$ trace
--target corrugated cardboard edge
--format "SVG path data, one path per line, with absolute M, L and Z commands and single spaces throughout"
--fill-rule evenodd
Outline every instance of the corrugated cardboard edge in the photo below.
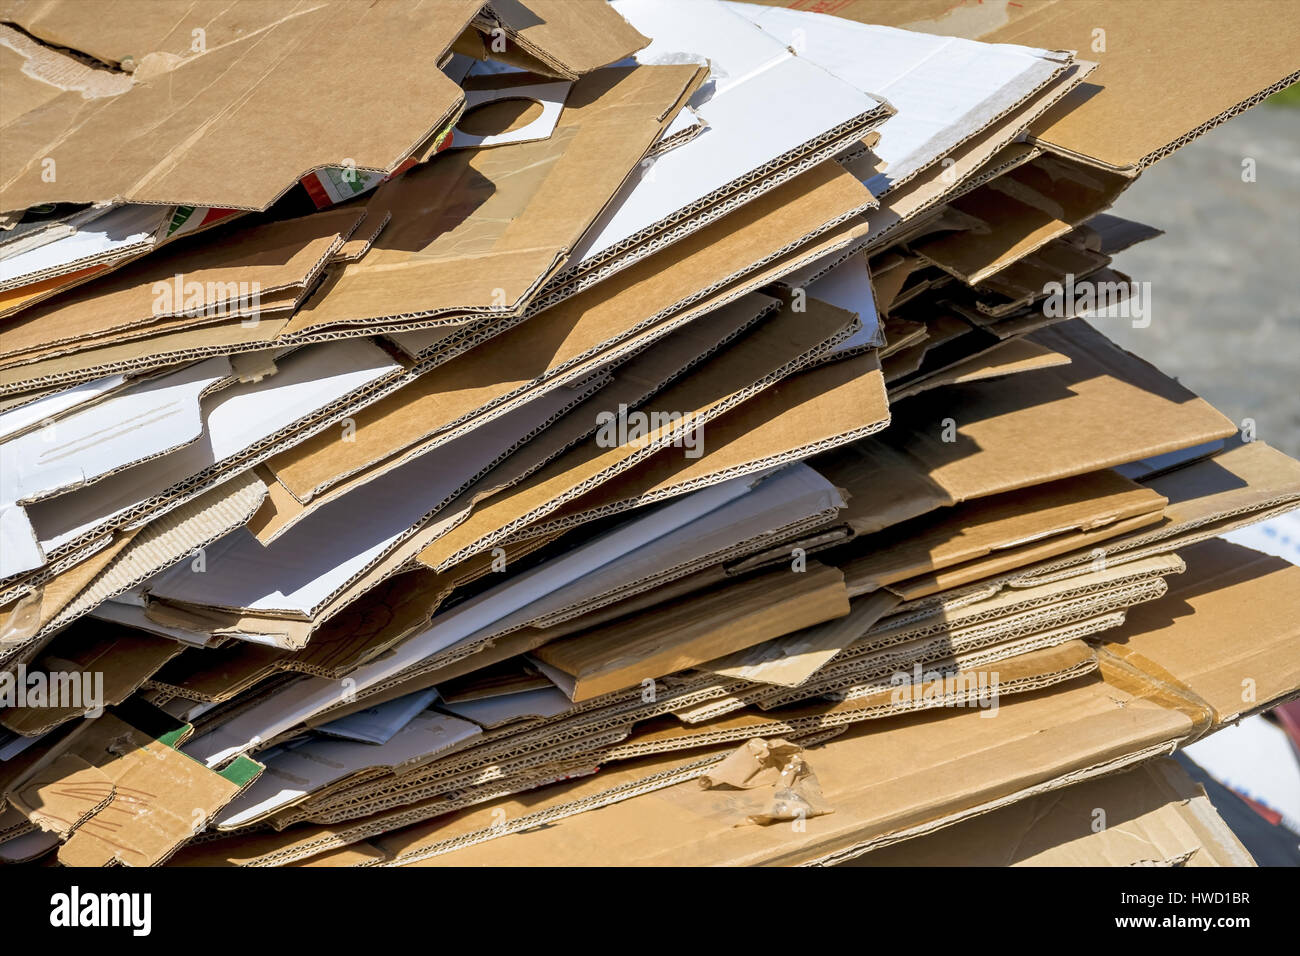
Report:
M 59 629 L 92 610 L 102 602 L 127 590 L 158 571 L 210 544 L 247 521 L 260 505 L 266 489 L 251 473 L 244 473 L 198 497 L 145 527 L 74 600 L 28 642 L 6 656 L 4 666 L 9 667 L 17 656 L 26 661 Z

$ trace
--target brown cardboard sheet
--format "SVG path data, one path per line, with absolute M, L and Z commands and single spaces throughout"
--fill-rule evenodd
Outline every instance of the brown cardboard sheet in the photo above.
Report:
M 991 554 L 1106 527 L 1126 519 L 1148 516 L 1150 521 L 1158 521 L 1167 500 L 1163 496 L 1111 471 L 1100 471 L 958 505 L 859 538 L 824 558 L 844 570 L 852 594 L 866 593 L 913 577 L 960 565 Z
M 846 865 L 866 867 L 976 866 L 1097 867 L 1134 866 L 1237 867 L 1255 865 L 1249 853 L 1215 809 L 1202 789 L 1174 759 L 1158 758 L 1121 773 L 1082 782 L 1048 794 L 1039 795 L 952 826 L 935 834 L 897 843 L 849 860 Z
M 125 6 L 111 16 L 85 17 L 78 2 L 25 5 L 10 1 L 0 7 L 0 18 L 22 29 L 0 63 L 9 111 L 4 158 L 0 165 L 0 211 L 21 210 L 40 203 L 117 201 L 263 209 L 310 171 L 329 166 L 390 173 L 434 131 L 443 128 L 464 102 L 460 89 L 439 69 L 444 55 L 481 7 L 479 0 L 365 5 L 329 1 L 305 7 L 284 0 L 251 6 L 214 3 Z M 329 86 L 348 90 L 348 98 L 323 108 L 318 91 Z M 58 50 L 60 46 L 106 65 L 69 73 L 84 62 Z M 50 157 L 57 163 L 57 175 L 43 175 Z
M 991 381 L 952 386 L 910 398 L 893 408 L 893 423 L 882 435 L 810 462 L 820 472 L 841 487 L 872 489 L 851 499 L 846 517 L 859 533 L 868 533 L 939 507 L 1118 465 L 1175 449 L 1191 447 L 1235 433 L 1233 423 L 1177 383 L 1116 346 L 1078 319 L 1033 334 L 1031 339 L 1071 358 L 1069 365 L 1022 373 L 1007 382 Z
M 361 260 L 345 265 L 295 317 L 283 334 L 287 338 L 331 328 L 403 326 L 437 320 L 456 324 L 494 312 L 509 314 L 521 308 L 616 193 L 703 77 L 700 68 L 694 65 L 600 69 L 573 83 L 553 132 L 548 138 L 490 147 L 445 152 L 380 186 L 365 204 L 372 215 L 392 219 Z M 536 76 L 469 78 L 467 87 L 510 88 L 537 82 Z
M 179 643 L 122 626 L 100 621 L 88 621 L 84 618 L 58 634 L 27 671 L 28 679 L 34 671 L 44 674 L 51 693 L 80 685 L 80 707 L 70 703 L 55 707 L 53 698 L 36 705 L 0 708 L 0 725 L 25 736 L 41 734 L 59 724 L 88 713 L 95 717 L 104 708 L 121 703 L 151 675 L 183 649 Z
M 1284 560 L 1215 538 L 1181 549 L 1189 572 L 1172 580 L 1166 599 L 1132 610 L 1123 628 L 1105 636 L 1103 651 L 1158 681 L 1166 681 L 1211 708 L 1216 729 L 1300 693 L 1300 656 L 1294 652 L 1300 637 L 1300 569 Z
M 1047 147 L 1132 175 L 1268 95 L 1300 79 L 1300 19 L 1266 0 L 1226 3 L 1202 0 L 1191 7 L 1179 0 L 1156 0 L 1139 4 L 1115 3 L 1108 0 L 1058 0 L 980 37 L 984 40 L 1079 50 L 1100 63 L 1096 73 L 1031 126 L 1031 138 Z M 1094 54 L 1088 53 L 1099 43 L 1103 46 Z
M 650 42 L 609 6 L 592 7 L 563 0 L 496 0 L 474 18 L 474 26 L 485 33 L 486 54 L 511 64 L 520 56 L 526 69 L 540 64 L 553 75 L 572 80 L 590 71 L 629 57 Z M 504 32 L 505 50 L 498 52 L 491 48 L 493 29 L 498 27 Z
M 720 306 L 746 292 L 745 286 L 711 298 L 715 290 L 865 207 L 871 196 L 851 177 L 833 163 L 820 165 L 661 254 L 537 315 L 436 368 L 357 418 L 355 440 L 344 446 L 337 442 L 308 442 L 270 465 L 278 478 L 300 501 L 335 482 L 492 403 L 522 391 L 543 378 L 553 379 L 568 369 L 574 376 L 591 367 L 612 346 L 652 326 L 667 327 L 664 321 L 690 303 Z
M 546 673 L 559 681 L 572 700 L 581 701 L 682 670 L 727 653 L 848 613 L 849 607 L 842 575 L 836 570 L 813 562 L 804 573 L 772 572 L 635 617 L 576 634 L 545 645 L 532 653 Z
M 191 729 L 150 708 L 135 705 L 80 724 L 41 756 L 10 789 L 10 802 L 43 829 L 57 833 L 63 841 L 58 852 L 59 862 L 71 866 L 103 866 L 113 863 L 130 866 L 150 866 L 160 864 L 195 833 L 195 824 L 209 817 L 233 798 L 263 768 L 253 761 L 242 757 L 218 774 L 175 749 Z
M 45 359 L 76 349 L 83 340 L 98 343 L 122 341 L 119 334 L 128 330 L 150 330 L 168 320 L 187 320 L 180 328 L 199 326 L 211 312 L 229 317 L 258 314 L 264 297 L 269 305 L 275 293 L 293 290 L 302 295 L 333 253 L 367 217 L 366 211 L 350 207 L 248 228 L 235 227 L 217 239 L 180 244 L 115 272 L 110 276 L 27 311 L 0 326 L 0 360 L 11 365 Z
M 884 428 L 890 418 L 877 363 L 873 355 L 864 355 L 790 376 L 737 407 L 703 424 L 703 454 L 696 458 L 685 457 L 678 448 L 665 448 L 630 465 L 615 482 L 597 484 L 590 490 L 561 500 L 552 495 L 544 506 L 530 508 L 528 520 L 508 529 L 512 533 L 527 527 L 529 535 L 546 533 L 687 492 L 720 481 L 800 458 Z M 472 519 L 432 542 L 418 555 L 420 563 L 433 568 L 446 568 L 481 548 L 492 534 L 482 532 L 498 519 Z M 531 499 L 539 497 L 540 480 L 519 489 Z M 563 460 L 551 467 L 563 470 Z
M 1031 128 L 1032 140 L 1060 152 L 1132 175 L 1273 92 L 1295 82 L 1300 66 L 1295 55 L 1300 39 L 1298 20 L 1278 15 L 1279 6 L 1266 0 L 1226 3 L 1215 0 L 1159 0 L 1134 4 L 1118 0 L 1021 0 L 1015 3 L 954 3 L 949 0 L 848 0 L 835 5 L 832 15 L 857 21 L 901 27 L 922 32 L 1053 49 L 1069 49 L 1098 62 L 1098 70 Z M 757 0 L 761 3 L 786 6 L 790 0 Z

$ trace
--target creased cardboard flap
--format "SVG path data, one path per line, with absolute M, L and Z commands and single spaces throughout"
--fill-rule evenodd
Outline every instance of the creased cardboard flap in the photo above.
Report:
M 6 40 L 3 64 L 5 85 L 27 108 L 20 123 L 8 123 L 0 179 L 0 210 L 20 210 L 39 203 L 117 201 L 263 209 L 308 172 L 328 165 L 389 173 L 433 131 L 445 125 L 462 100 L 459 89 L 439 68 L 441 57 L 481 6 L 478 0 L 357 5 L 349 2 L 240 4 L 120 4 L 88 19 L 77 2 L 25 5 L 15 1 L 0 8 L 0 19 L 15 23 L 37 41 Z M 122 77 L 108 94 L 86 99 L 80 89 L 61 89 L 55 77 L 66 56 L 53 49 L 61 45 L 106 63 L 106 81 Z M 348 97 L 322 109 L 320 89 L 347 89 Z M 47 158 L 58 164 L 55 177 L 42 176 Z

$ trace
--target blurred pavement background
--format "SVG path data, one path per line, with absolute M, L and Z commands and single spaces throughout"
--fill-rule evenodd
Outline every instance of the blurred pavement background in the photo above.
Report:
M 1155 165 L 1122 195 L 1111 212 L 1166 230 L 1167 234 L 1118 254 L 1114 265 L 1136 281 L 1150 281 L 1151 324 L 1136 330 L 1123 318 L 1089 320 L 1119 344 L 1156 365 L 1208 400 L 1239 425 L 1246 416 L 1255 420 L 1257 437 L 1293 457 L 1300 457 L 1300 205 L 1300 108 L 1294 95 L 1286 105 L 1264 104 L 1236 117 Z M 1255 159 L 1255 182 L 1243 182 L 1243 160 Z

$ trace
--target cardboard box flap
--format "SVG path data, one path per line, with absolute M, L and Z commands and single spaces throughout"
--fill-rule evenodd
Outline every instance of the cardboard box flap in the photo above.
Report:
M 1212 457 L 1190 463 L 1165 473 L 1145 479 L 1143 483 L 1169 499 L 1167 514 L 1181 525 L 1193 526 L 1208 519 L 1225 518 L 1245 511 L 1294 503 L 1300 499 L 1300 464 L 1265 443 L 1256 441 L 1240 443 Z
M 230 319 L 215 319 L 197 332 L 191 328 L 175 328 L 144 338 L 125 337 L 120 343 L 114 335 L 90 341 L 86 349 L 0 369 L 0 394 L 13 395 L 69 386 L 114 374 L 144 374 L 186 362 L 218 355 L 231 357 L 240 352 L 265 350 L 277 331 L 287 323 L 287 314 L 281 312 L 270 312 L 255 323 L 243 315 Z
M 546 65 L 558 75 L 572 79 L 631 56 L 650 42 L 611 7 L 603 4 L 598 7 L 557 0 L 494 0 L 476 21 L 476 26 L 489 26 L 486 41 L 492 56 L 503 56 L 491 45 L 492 23 L 505 31 L 507 49 L 503 58 L 509 61 L 509 44 L 515 44 L 528 56 Z
M 285 332 L 288 336 L 334 326 L 368 324 L 373 332 L 379 319 L 463 321 L 495 312 L 508 314 L 520 307 L 566 255 L 630 174 L 704 74 L 694 65 L 602 69 L 575 82 L 550 138 L 486 148 L 446 152 L 382 185 L 366 203 L 374 216 L 392 215 L 390 222 L 361 260 L 345 265 L 300 312 Z M 518 78 L 485 78 L 479 83 L 518 84 Z
M 1278 7 L 1266 2 L 1198 5 L 1193 17 L 1178 3 L 1165 0 L 1137 5 L 1117 5 L 1090 0 L 1082 3 L 1055 3 L 984 36 L 993 42 L 1030 42 L 1086 51 L 1101 43 L 1100 68 L 1087 84 L 1033 126 L 1033 138 L 1049 147 L 1133 174 L 1279 89 L 1300 80 L 1300 63 L 1296 56 L 1300 27 L 1294 17 L 1277 17 Z
M 0 351 L 9 362 L 47 358 L 76 348 L 79 341 L 101 340 L 118 332 L 158 325 L 167 319 L 187 319 L 186 325 L 198 325 L 211 316 L 257 315 L 264 295 L 269 305 L 277 292 L 289 289 L 303 290 L 324 267 L 327 260 L 368 214 L 351 207 L 245 229 L 233 228 L 218 240 L 195 245 L 187 243 L 146 258 L 80 290 L 74 290 L 6 322 L 0 330 Z
M 807 295 L 858 315 L 863 328 L 850 339 L 838 346 L 833 354 L 839 356 L 885 345 L 885 339 L 872 290 L 872 277 L 864 256 L 854 256 L 841 263 L 810 283 L 803 291 Z
M 120 201 L 263 209 L 310 171 L 328 166 L 389 173 L 457 110 L 462 94 L 439 67 L 443 55 L 480 7 L 478 0 L 362 7 L 331 1 L 304 10 L 283 2 L 256 6 L 122 7 L 106 31 L 100 18 L 85 18 L 77 3 L 50 3 L 31 8 L 8 2 L 0 15 L 24 32 L 5 27 L 4 84 L 26 108 L 21 125 L 10 127 L 0 175 L 0 210 L 19 210 L 42 203 Z M 349 105 L 322 118 L 316 91 L 335 83 L 350 91 Z M 69 57 L 58 46 L 88 55 L 110 66 L 83 73 L 65 87 Z M 43 175 L 48 157 L 58 163 L 56 176 Z M 260 156 L 256 171 L 246 167 L 250 155 Z
M 1035 126 L 1035 139 L 1057 151 L 1133 174 L 1270 94 L 1296 81 L 1295 22 L 1275 30 L 1274 5 L 1259 0 L 1246 4 L 1202 4 L 1190 19 L 1185 6 L 1173 0 L 1120 8 L 1107 0 L 1043 0 L 1015 4 L 879 3 L 874 0 L 852 0 L 835 8 L 835 16 L 862 22 L 887 24 L 928 33 L 941 33 L 998 43 L 1020 43 L 1092 53 L 1107 66 Z
M 840 649 L 849 646 L 857 637 L 866 632 L 898 604 L 898 598 L 890 592 L 881 592 L 862 599 L 851 601 L 849 613 L 841 617 L 778 640 L 765 642 L 701 664 L 701 668 L 717 675 L 758 683 L 796 686 L 804 682 Z
M 988 315 L 1000 318 L 1038 300 L 1047 294 L 1043 290 L 1052 288 L 1049 283 L 1064 283 L 1066 275 L 1073 275 L 1077 279 L 1089 276 L 1111 263 L 1110 256 L 1087 249 L 1069 241 L 1079 230 L 1062 238 L 1051 240 L 1041 248 L 983 280 L 980 288 L 993 294 L 976 299 L 976 308 Z M 1012 302 L 996 302 L 996 296 L 1003 296 Z

